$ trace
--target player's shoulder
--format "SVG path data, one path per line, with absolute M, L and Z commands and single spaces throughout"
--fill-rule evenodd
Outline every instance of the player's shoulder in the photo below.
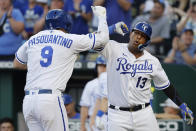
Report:
M 147 58 L 148 59 L 152 60 L 156 62 L 159 61 L 157 57 L 153 56 L 152 54 L 145 50 L 144 49 L 144 53 Z
M 127 46 L 128 43 L 120 43 L 116 41 L 112 40 L 108 40 L 110 41 L 106 44 L 113 47 L 122 47 Z
M 86 86 L 91 87 L 97 85 L 98 81 L 98 78 L 94 78 L 94 79 L 87 82 Z
M 109 42 L 108 43 L 113 45 L 117 45 L 115 46 L 122 44 L 118 42 L 113 40 L 109 40 Z
M 107 78 L 107 72 L 102 72 L 99 77 L 100 78 Z

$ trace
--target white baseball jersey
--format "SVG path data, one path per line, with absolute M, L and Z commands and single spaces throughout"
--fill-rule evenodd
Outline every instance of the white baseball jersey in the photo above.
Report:
M 23 64 L 27 63 L 27 70 L 28 68 L 25 90 L 29 92 L 29 93 L 25 95 L 23 102 L 23 111 L 25 120 L 28 126 L 30 131 L 45 131 L 43 130 L 52 131 L 69 131 L 68 124 L 67 114 L 65 109 L 63 101 L 61 96 L 61 92 L 65 90 L 67 82 L 71 76 L 78 53 L 91 49 L 100 47 L 107 43 L 109 39 L 109 34 L 106 19 L 100 17 L 99 22 L 98 32 L 85 35 L 78 35 L 65 33 L 59 30 L 48 30 L 42 31 L 32 37 L 20 47 L 16 54 L 16 58 L 19 62 Z M 50 89 L 53 91 L 51 93 L 47 93 L 41 94 L 42 89 Z
M 95 94 L 95 91 L 98 87 L 99 89 L 98 78 L 96 78 L 90 81 L 86 84 L 84 89 L 82 95 L 80 103 L 80 106 L 84 106 L 89 107 L 88 114 L 90 116 L 92 115 L 94 107 L 96 102 L 96 98 L 97 98 Z
M 107 72 L 103 72 L 99 75 L 98 80 L 99 86 L 96 90 L 95 92 L 97 97 L 100 98 L 106 97 L 107 99 Z
M 65 33 L 61 31 L 57 30 L 48 30 L 42 31 L 32 37 L 20 47 L 16 54 L 17 60 L 22 63 L 27 63 L 28 70 L 26 83 L 25 90 L 38 89 L 50 89 L 64 91 L 67 83 L 72 73 L 75 61 L 76 61 L 78 53 L 84 51 L 102 46 L 106 43 L 109 38 L 108 33 L 107 24 L 104 19 L 100 19 L 100 24 L 99 28 L 98 33 L 92 34 L 92 33 L 85 35 L 78 35 Z
M 108 83 L 108 97 L 109 103 L 115 105 L 115 106 L 128 107 L 135 105 L 147 103 L 151 102 L 150 101 L 150 94 L 151 80 L 153 80 L 156 89 L 161 90 L 167 88 L 170 84 L 169 80 L 158 59 L 146 51 L 144 49 L 144 54 L 136 60 L 135 56 L 128 50 L 128 44 L 118 43 L 114 41 L 109 41 L 109 42 L 101 52 L 105 57 L 107 60 L 107 71 L 108 75 L 107 79 Z

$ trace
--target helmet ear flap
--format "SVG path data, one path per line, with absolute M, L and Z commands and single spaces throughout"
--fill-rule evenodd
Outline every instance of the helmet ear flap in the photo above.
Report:
M 141 51 L 143 51 L 145 47 L 147 47 L 150 43 L 152 41 L 148 40 L 146 43 L 138 45 L 138 49 Z

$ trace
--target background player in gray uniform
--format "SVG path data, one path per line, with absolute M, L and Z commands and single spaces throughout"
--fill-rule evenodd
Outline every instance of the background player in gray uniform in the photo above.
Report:
M 104 59 L 100 56 L 98 57 L 97 57 L 96 61 L 96 65 L 97 75 L 98 77 L 88 82 L 85 86 L 84 90 L 83 91 L 80 103 L 81 109 L 81 127 L 80 131 L 86 131 L 88 129 L 90 131 L 90 127 L 86 128 L 85 124 L 88 119 L 88 117 L 90 118 L 92 116 L 94 107 L 96 102 L 97 97 L 95 93 L 96 93 L 97 88 L 99 88 L 99 85 L 98 78 L 99 77 L 101 73 L 106 71 L 106 63 L 105 59 Z
M 155 116 L 150 105 L 150 94 L 151 81 L 153 81 L 156 89 L 161 90 L 175 103 L 179 106 L 182 113 L 183 119 L 189 124 L 193 124 L 193 115 L 192 111 L 188 108 L 186 104 L 182 102 L 177 92 L 170 82 L 158 59 L 152 55 L 144 49 L 150 42 L 151 35 L 152 29 L 150 25 L 144 22 L 140 22 L 135 25 L 130 34 L 130 40 L 128 44 L 123 44 L 110 40 L 108 44 L 104 48 L 101 52 L 105 57 L 107 61 L 107 67 L 108 99 L 109 103 L 108 116 L 108 130 L 111 131 L 158 131 L 159 129 Z M 187 115 L 190 119 L 186 119 Z
M 61 96 L 66 87 L 67 82 L 71 76 L 77 56 L 80 52 L 100 47 L 107 43 L 109 39 L 109 35 L 108 28 L 106 20 L 106 11 L 104 7 L 97 6 L 92 8 L 94 14 L 98 16 L 99 20 L 99 25 L 97 33 L 92 33 L 85 35 L 81 35 L 69 34 L 71 27 L 72 23 L 70 17 L 67 13 L 62 10 L 53 10 L 49 11 L 46 17 L 46 26 L 48 30 L 44 30 L 33 36 L 26 42 L 20 47 L 16 54 L 16 57 L 14 61 L 14 67 L 19 68 L 24 68 L 27 66 L 28 71 L 27 74 L 27 78 L 25 88 L 25 96 L 23 102 L 23 111 L 25 120 L 30 131 L 68 131 L 68 122 L 65 108 L 61 108 L 65 105 L 64 104 Z

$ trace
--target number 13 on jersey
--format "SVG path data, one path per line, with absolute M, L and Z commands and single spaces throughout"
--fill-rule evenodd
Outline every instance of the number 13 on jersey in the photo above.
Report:
M 47 47 L 42 48 L 41 53 L 41 57 L 42 57 L 40 61 L 40 65 L 43 67 L 47 67 L 51 65 L 52 61 L 53 52 L 53 48 L 50 46 L 45 46 Z
M 144 88 L 145 85 L 147 80 L 149 80 L 147 78 L 143 77 L 142 79 L 141 75 L 139 78 L 138 76 L 138 80 L 136 85 L 137 89 L 138 87 L 143 88 Z

